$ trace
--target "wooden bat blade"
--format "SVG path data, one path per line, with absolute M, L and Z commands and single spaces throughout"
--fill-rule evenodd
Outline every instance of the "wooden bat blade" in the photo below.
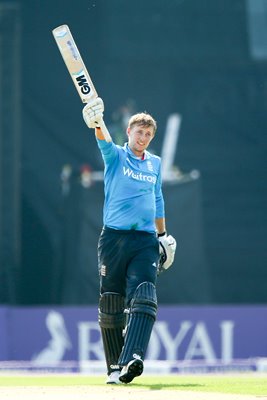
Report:
M 67 25 L 61 25 L 53 30 L 52 32 L 61 54 L 64 61 L 82 101 L 85 103 L 89 102 L 92 99 L 98 97 L 97 92 L 92 81 L 83 61 L 76 44 L 73 38 L 69 28 Z
M 91 100 L 98 97 L 98 95 L 90 76 L 87 70 L 68 26 L 66 25 L 61 25 L 53 30 L 52 32 L 61 54 L 63 59 L 70 74 L 77 90 L 83 103 L 87 103 Z M 108 142 L 112 141 L 111 137 L 107 128 L 103 120 L 101 120 L 100 123 L 101 129 L 106 141 Z

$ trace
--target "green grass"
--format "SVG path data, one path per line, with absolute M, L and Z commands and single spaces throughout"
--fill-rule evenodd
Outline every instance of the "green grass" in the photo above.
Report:
M 267 375 L 249 374 L 230 375 L 181 375 L 159 376 L 143 376 L 136 379 L 130 384 L 118 386 L 123 390 L 123 388 L 140 388 L 150 390 L 162 390 L 167 389 L 179 391 L 187 390 L 199 392 L 210 392 L 234 394 L 261 395 L 267 395 Z M 103 376 L 69 375 L 8 375 L 2 374 L 0 377 L 0 386 L 84 386 L 106 386 L 104 382 L 105 377 Z

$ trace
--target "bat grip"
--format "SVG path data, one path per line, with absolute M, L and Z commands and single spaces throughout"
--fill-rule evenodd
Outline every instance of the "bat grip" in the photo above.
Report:
M 107 128 L 103 119 L 102 118 L 99 122 L 99 125 L 103 134 L 105 138 L 106 142 L 111 142 L 112 140 L 112 139 Z

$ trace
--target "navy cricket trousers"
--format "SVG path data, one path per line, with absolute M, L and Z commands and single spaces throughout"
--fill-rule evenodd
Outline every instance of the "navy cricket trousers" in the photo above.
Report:
M 126 298 L 127 307 L 129 305 L 137 286 L 143 282 L 150 282 L 156 285 L 157 275 L 157 267 L 159 259 L 159 243 L 156 234 L 141 231 L 131 230 L 117 230 L 106 227 L 104 227 L 100 235 L 98 243 L 98 264 L 100 280 L 100 293 L 111 292 L 119 293 Z

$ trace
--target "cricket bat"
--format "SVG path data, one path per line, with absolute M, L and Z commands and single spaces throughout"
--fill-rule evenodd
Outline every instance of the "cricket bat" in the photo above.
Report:
M 87 103 L 92 100 L 98 97 L 97 92 L 90 76 L 86 68 L 82 58 L 68 26 L 66 25 L 62 25 L 52 30 L 52 32 L 61 54 L 63 59 L 70 74 L 74 84 L 83 103 Z M 108 130 L 103 120 L 101 120 L 99 124 L 106 141 L 109 142 L 112 140 Z

